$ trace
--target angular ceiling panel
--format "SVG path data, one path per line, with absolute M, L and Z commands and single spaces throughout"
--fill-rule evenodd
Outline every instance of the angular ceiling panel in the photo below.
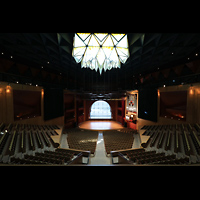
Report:
M 91 70 L 81 69 L 81 63 L 76 63 L 72 56 L 72 52 L 74 33 L 0 33 L 0 51 L 5 53 L 0 55 L 3 58 L 8 58 L 12 63 L 11 54 L 13 57 L 13 63 L 16 56 L 19 64 L 25 64 L 27 61 L 27 65 L 32 64 L 32 66 L 37 66 L 40 70 L 42 65 L 46 70 L 53 71 L 58 74 L 65 72 L 71 72 L 73 75 L 72 80 L 76 75 L 78 83 L 79 80 L 81 85 L 84 81 L 83 76 L 84 72 L 89 77 L 98 85 L 109 85 L 111 82 L 111 78 L 115 80 L 116 73 L 120 74 L 119 79 L 126 79 L 123 77 L 133 76 L 133 74 L 138 74 L 151 71 L 153 72 L 159 68 L 161 70 L 167 66 L 169 67 L 175 63 L 178 65 L 184 64 L 198 58 L 200 55 L 200 33 L 134 33 L 127 33 L 130 56 L 126 63 L 122 65 L 121 69 L 117 69 L 109 72 L 107 71 L 100 76 L 96 74 L 95 70 Z M 107 55 L 105 46 L 111 42 L 117 45 L 117 38 L 111 37 L 105 39 L 103 34 L 99 36 L 102 42 L 103 52 Z M 85 36 L 85 42 L 81 44 L 84 48 L 86 42 L 93 46 L 97 45 L 98 42 L 96 36 L 92 38 Z M 117 51 L 122 57 L 124 52 Z M 79 52 L 75 52 L 77 55 L 77 59 L 79 59 Z M 126 60 L 125 56 L 121 59 Z M 103 67 L 103 60 L 101 64 Z M 116 85 L 113 82 L 112 85 Z

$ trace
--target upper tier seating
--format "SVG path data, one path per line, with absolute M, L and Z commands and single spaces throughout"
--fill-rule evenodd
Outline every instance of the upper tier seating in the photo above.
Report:
M 154 125 L 144 126 L 141 128 L 146 130 L 143 134 L 144 135 L 149 135 L 150 137 L 146 143 L 141 144 L 142 147 L 147 148 L 153 147 L 154 148 L 162 148 L 166 150 L 166 151 L 169 150 L 175 153 L 181 153 L 186 155 L 187 156 L 193 155 L 195 156 L 200 155 L 200 126 L 197 122 L 196 124 L 181 124 L 159 125 Z

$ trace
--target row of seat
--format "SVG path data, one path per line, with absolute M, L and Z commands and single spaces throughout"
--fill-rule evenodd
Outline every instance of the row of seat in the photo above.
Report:
M 133 163 L 131 164 L 166 164 L 189 164 L 189 159 L 188 157 L 182 158 L 176 158 L 176 156 L 175 154 L 169 155 L 165 155 L 165 153 L 156 153 L 156 151 L 146 151 L 146 150 L 142 148 L 140 149 L 133 150 L 122 152 L 121 151 L 121 155 L 123 155 L 130 160 L 128 161 Z
M 166 150 L 170 150 L 175 152 L 173 153 L 179 153 L 177 152 L 183 153 L 188 156 L 193 155 L 200 155 L 200 138 L 199 140 L 200 134 L 200 127 L 197 123 L 192 125 L 190 124 L 185 124 L 173 125 L 174 128 L 175 126 L 175 130 L 170 129 L 170 125 L 165 125 L 166 129 L 162 128 L 162 130 L 158 128 L 159 129 L 155 129 L 156 125 L 150 126 L 145 126 L 142 128 L 149 128 L 142 134 L 145 135 L 149 135 L 150 137 L 147 142 L 147 143 L 141 145 L 145 148 L 150 147 L 163 148 Z M 157 125 L 157 127 L 161 127 L 161 125 Z
M 69 148 L 74 149 L 89 151 L 92 153 L 90 154 L 95 154 L 96 147 L 98 135 L 98 131 L 83 130 L 78 128 L 73 128 L 75 129 L 70 129 L 66 131 L 67 135 L 67 140 L 69 147 Z
M 39 129 L 33 130 L 28 130 L 24 128 L 24 124 L 13 124 L 11 123 L 6 125 L 5 123 L 1 123 L 0 126 L 1 131 L 0 134 L 0 158 L 2 158 L 2 156 L 7 155 L 11 156 L 21 152 L 21 153 L 25 153 L 29 151 L 34 151 L 38 149 L 55 148 L 59 146 L 52 140 L 51 136 L 58 135 L 57 131 L 51 130 L 50 131 L 50 127 L 52 128 L 55 127 L 49 126 L 48 125 L 49 129 L 42 130 L 44 129 L 38 130 Z M 33 129 L 33 125 L 29 125 L 32 127 Z
M 55 149 L 55 151 L 45 151 L 42 153 L 37 152 L 33 155 L 24 154 L 24 156 L 20 158 L 12 157 L 6 162 L 1 161 L 0 163 L 3 164 L 38 164 L 47 165 L 45 164 L 52 165 L 58 165 L 56 164 L 63 165 L 67 165 L 71 164 L 71 162 L 77 159 L 78 159 L 78 157 L 82 156 L 82 152 L 75 151 L 67 149 Z
M 6 130 L 8 131 L 17 130 L 15 131 L 26 130 L 35 130 L 42 131 L 40 130 L 47 131 L 53 131 L 53 133 L 55 129 L 60 129 L 59 126 L 55 125 L 41 125 L 25 124 L 11 123 L 7 123 L 1 122 L 0 125 L 0 130 L 1 132 Z M 56 131 L 55 134 L 57 134 Z
M 110 151 L 120 150 L 124 149 L 128 149 L 132 148 L 133 143 L 134 139 L 133 133 L 136 133 L 130 130 L 125 129 L 123 130 L 114 130 L 104 131 L 103 134 L 105 147 L 106 153 L 108 156 L 110 153 Z

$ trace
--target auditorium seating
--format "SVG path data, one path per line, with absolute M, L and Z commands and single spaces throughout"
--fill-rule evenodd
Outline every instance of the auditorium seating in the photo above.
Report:
M 13 124 L 11 123 L 7 124 L 2 122 L 0 125 L 0 163 L 3 164 L 56 164 L 67 165 L 73 163 L 82 163 L 82 157 L 87 157 L 89 160 L 89 152 L 75 151 L 63 149 L 58 150 L 57 148 L 59 144 L 55 143 L 54 142 L 51 137 L 59 134 L 54 129 L 61 129 L 55 125 L 41 125 L 19 124 Z
M 165 153 L 158 153 L 155 151 L 147 151 L 143 148 L 139 149 L 136 149 L 128 150 L 117 152 L 111 152 L 112 157 L 118 157 L 120 158 L 119 161 L 122 160 L 124 164 L 125 163 L 124 160 L 128 161 L 126 162 L 133 165 L 138 165 L 142 164 L 147 165 L 169 165 L 167 164 L 174 165 L 180 164 L 182 165 L 186 164 L 190 164 L 189 158 L 188 157 L 182 158 L 176 158 L 176 155 L 174 154 L 169 155 L 165 155 Z M 116 164 L 123 164 L 119 162 L 117 163 L 113 163 Z M 120 157 L 124 157 L 124 159 L 123 161 Z
M 80 157 L 82 156 L 82 152 L 76 152 L 64 149 L 56 149 L 56 151 L 44 151 L 44 153 L 35 153 L 35 155 L 30 155 L 26 154 L 25 153 L 24 158 L 19 158 L 11 157 L 9 165 L 10 164 L 29 164 L 52 165 L 68 165 L 72 163 L 74 158 Z
M 111 154 L 110 153 L 110 151 L 125 149 L 129 149 L 132 148 L 133 142 L 134 140 L 133 133 L 137 132 L 131 129 L 123 129 L 121 130 L 114 130 L 104 131 L 103 133 L 105 148 L 107 155 Z
M 142 147 L 147 148 L 158 148 L 156 149 L 162 148 L 168 151 L 168 150 L 173 152 L 174 153 L 180 153 L 184 154 L 188 156 L 193 155 L 195 156 L 200 155 L 200 126 L 197 122 L 196 124 L 179 124 L 157 125 L 148 125 L 141 127 L 146 131 L 142 134 L 145 135 L 151 136 L 150 137 L 146 143 L 141 144 Z
M 90 151 L 93 156 L 94 156 L 95 152 L 98 135 L 98 131 L 83 130 L 81 129 L 76 128 L 74 129 L 70 129 L 65 132 L 69 135 L 67 135 L 67 140 L 69 147 L 69 148 L 74 149 L 89 151 Z

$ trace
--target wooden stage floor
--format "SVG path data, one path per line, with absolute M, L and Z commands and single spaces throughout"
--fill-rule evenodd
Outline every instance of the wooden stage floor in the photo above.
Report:
M 92 130 L 98 131 L 109 130 L 123 129 L 123 126 L 119 123 L 115 121 L 97 120 L 89 120 L 91 121 L 86 121 L 80 124 L 79 123 L 79 128 L 83 129 Z

